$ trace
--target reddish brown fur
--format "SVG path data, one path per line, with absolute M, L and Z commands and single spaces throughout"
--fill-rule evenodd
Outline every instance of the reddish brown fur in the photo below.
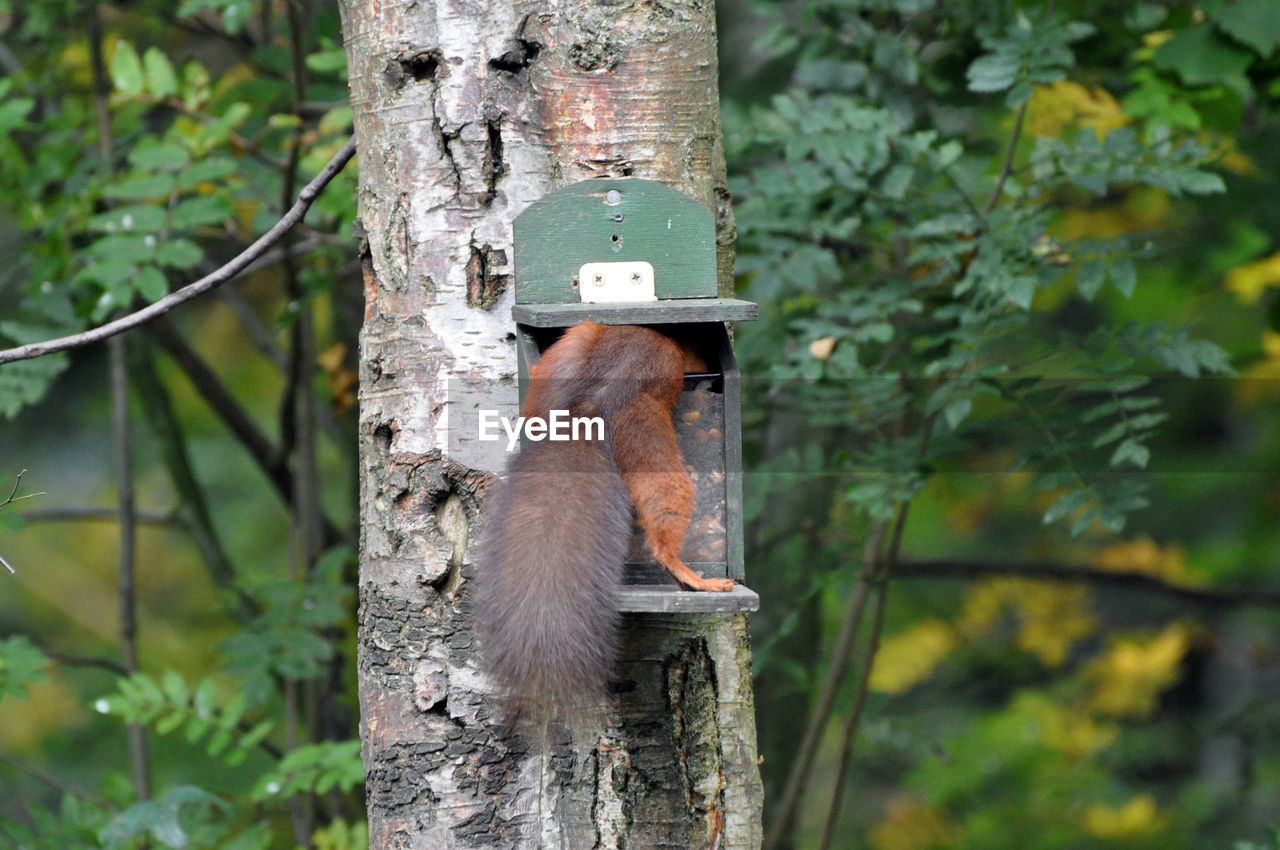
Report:
M 694 489 L 683 462 L 671 416 L 682 389 L 685 367 L 703 368 L 690 349 L 649 328 L 582 323 L 569 329 L 530 370 L 531 383 L 521 410 L 524 416 L 547 417 L 550 410 L 568 410 L 572 416 L 603 416 L 608 442 L 530 442 L 517 457 L 489 507 L 477 586 L 477 615 L 487 669 L 513 699 L 536 705 L 581 706 L 600 698 L 610 672 L 617 620 L 614 601 L 630 528 L 628 492 L 642 523 L 651 554 L 682 584 L 694 590 L 725 591 L 733 587 L 732 579 L 703 579 L 685 565 L 679 555 L 694 508 Z
M 650 328 L 635 326 L 605 326 L 587 320 L 569 329 L 530 370 L 531 382 L 522 411 L 524 415 L 546 417 L 551 409 L 571 409 L 582 404 L 585 415 L 604 415 L 615 460 L 646 533 L 650 553 L 678 582 L 695 591 L 727 591 L 734 585 L 731 579 L 703 579 L 687 567 L 679 556 L 694 508 L 694 487 L 684 466 L 671 415 L 682 391 L 684 370 L 704 368 L 693 350 Z

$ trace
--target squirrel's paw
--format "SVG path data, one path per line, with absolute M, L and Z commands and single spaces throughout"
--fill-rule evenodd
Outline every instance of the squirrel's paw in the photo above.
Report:
M 690 587 L 691 590 L 714 592 L 726 592 L 731 590 L 735 584 L 735 581 L 731 579 L 707 578 L 699 578 L 697 584 Z

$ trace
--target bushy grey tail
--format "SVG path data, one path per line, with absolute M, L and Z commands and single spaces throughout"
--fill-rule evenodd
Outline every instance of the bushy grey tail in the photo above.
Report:
M 509 709 L 530 718 L 587 713 L 603 704 L 614 664 L 619 622 L 615 601 L 632 526 L 630 499 L 606 441 L 527 442 L 489 499 L 474 584 L 475 614 L 483 668 L 500 689 Z

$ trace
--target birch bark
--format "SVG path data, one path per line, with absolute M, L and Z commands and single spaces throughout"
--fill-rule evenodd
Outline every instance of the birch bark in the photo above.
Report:
M 710 0 L 341 0 L 359 153 L 359 201 L 366 311 L 361 344 L 361 526 L 359 678 L 371 846 L 377 848 L 515 847 L 750 848 L 760 845 L 761 799 L 745 619 L 740 616 L 632 616 L 625 625 L 618 675 L 627 687 L 610 708 L 608 730 L 587 740 L 556 740 L 538 753 L 506 736 L 476 666 L 466 588 L 485 495 L 496 471 L 461 464 L 447 430 L 447 408 L 464 388 L 498 388 L 514 403 L 516 366 L 511 309 L 511 221 L 518 212 L 553 188 L 596 176 L 634 176 L 663 181 L 703 201 L 716 212 L 720 287 L 726 295 L 731 285 L 733 226 L 720 143 L 714 9 Z

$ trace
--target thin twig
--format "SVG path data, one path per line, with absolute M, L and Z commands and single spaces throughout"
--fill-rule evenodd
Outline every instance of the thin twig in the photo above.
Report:
M 68 506 L 23 512 L 20 516 L 23 522 L 28 523 L 98 521 L 113 522 L 119 521 L 119 510 L 113 507 L 83 506 Z M 174 511 L 135 511 L 134 520 L 140 524 L 163 526 L 183 525 L 180 518 L 176 516 Z
M 843 733 L 840 753 L 837 762 L 836 778 L 818 850 L 828 850 L 834 832 L 854 744 L 869 691 L 869 682 L 883 629 L 888 586 L 885 575 L 874 580 L 876 598 L 869 638 L 860 666 L 861 671 L 854 703 Z
M 78 787 L 30 763 L 9 754 L 0 752 L 0 761 L 25 774 L 51 787 L 89 803 L 105 811 L 111 812 L 113 808 L 109 802 Z
M 91 656 L 79 656 L 43 649 L 44 654 L 52 660 L 65 666 L 74 667 L 89 667 L 101 669 L 119 676 L 129 676 L 129 671 L 123 664 L 110 658 Z
M 888 584 L 900 553 L 906 523 L 912 502 L 908 499 L 897 503 L 893 529 L 887 550 L 872 571 L 870 581 L 876 594 L 876 603 L 870 632 L 861 665 L 861 673 L 852 710 L 844 730 L 835 783 L 820 845 L 820 850 L 827 850 L 834 830 L 842 797 L 845 778 L 847 774 L 869 690 L 869 683 L 883 630 Z M 924 421 L 916 454 L 916 465 L 922 465 L 926 459 L 934 428 L 935 416 L 929 416 Z
M 1022 130 L 1025 117 L 1029 104 L 1029 98 L 1021 104 L 1016 117 L 1012 135 L 1006 150 L 1001 172 L 998 178 L 993 192 L 986 206 L 986 213 L 991 212 L 995 207 L 1002 193 L 1004 185 L 1012 171 L 1012 164 L 1016 149 Z
M 276 343 L 272 333 L 254 312 L 253 308 L 234 287 L 225 287 L 218 290 L 218 294 L 226 301 L 247 331 L 255 346 L 273 363 L 283 372 L 287 368 L 286 355 Z M 283 252 L 272 252 L 274 262 L 282 262 Z
M 310 580 L 321 537 L 315 450 L 315 433 L 311 387 L 315 358 L 314 321 L 312 306 L 301 280 L 293 251 L 285 250 L 282 266 L 286 291 L 296 315 L 290 333 L 289 355 L 281 414 L 281 451 L 291 454 L 293 543 L 296 548 L 295 580 L 304 585 Z M 300 2 L 285 0 L 284 9 L 291 61 L 292 109 L 296 121 L 290 142 L 282 189 L 281 206 L 288 203 L 295 184 L 306 125 L 303 112 L 306 83 L 304 6 Z M 287 747 L 290 752 L 295 751 L 308 729 L 313 736 L 318 734 L 318 697 L 314 683 L 288 678 L 285 685 Z M 309 847 L 316 817 L 315 795 L 296 795 L 290 799 L 290 811 L 296 843 Z M 294 238 L 291 233 L 282 241 L 287 250 Z
M 867 601 L 870 584 L 864 577 L 870 574 L 880 559 L 880 553 L 890 524 L 882 518 L 874 523 L 863 551 L 862 572 L 848 603 L 818 700 L 813 709 L 786 783 L 773 824 L 767 834 L 763 846 L 768 849 L 778 847 L 789 832 L 800 800 L 804 793 L 823 730 L 830 716 L 839 688 L 848 672 L 848 662 L 853 650 Z
M 354 136 L 339 150 L 314 179 L 299 192 L 297 202 L 267 232 L 234 258 L 216 271 L 135 312 L 88 331 L 46 341 L 0 350 L 0 364 L 32 358 L 97 342 L 142 325 L 186 302 L 227 282 L 265 252 L 302 219 L 323 188 L 341 171 L 355 152 Z
M 261 430 L 209 366 L 189 344 L 178 330 L 165 319 L 160 319 L 152 325 L 153 337 L 181 369 L 198 393 L 244 447 L 286 503 L 292 505 L 294 500 L 294 483 L 284 459 L 283 451 L 275 446 Z M 341 533 L 330 518 L 322 515 L 320 525 L 325 546 L 341 538 Z M 158 393 L 167 397 L 157 377 L 155 381 Z M 175 428 L 177 418 L 170 416 Z
M 994 575 L 1005 575 L 1041 581 L 1094 583 L 1127 588 L 1161 595 L 1194 605 L 1214 607 L 1280 607 L 1280 591 L 1267 588 L 1202 588 L 1174 582 L 1144 572 L 1120 570 L 1092 565 L 1044 561 L 1025 562 L 967 561 L 951 559 L 903 560 L 897 566 L 896 575 L 901 578 L 979 578 Z
M 291 498 L 287 470 L 279 450 L 263 432 L 209 366 L 189 344 L 167 319 L 161 318 L 152 327 L 155 340 L 176 363 L 199 394 L 245 448 L 286 499 Z
M 136 392 L 142 403 L 141 407 L 159 447 L 160 453 L 180 501 L 180 510 L 198 552 L 216 586 L 236 594 L 245 611 L 253 610 L 248 598 L 236 584 L 234 569 L 218 537 L 202 490 L 189 459 L 182 427 L 174 410 L 171 399 L 156 373 L 153 352 L 148 344 L 151 335 L 142 335 L 134 341 L 131 359 L 131 375 Z M 152 328 L 165 324 L 161 319 Z
M 135 502 L 130 424 L 128 370 L 125 338 L 117 337 L 109 341 L 109 376 L 112 416 L 112 440 L 117 476 L 120 548 L 119 554 L 118 599 L 123 667 L 131 673 L 139 668 L 137 638 L 136 541 Z M 89 0 L 86 11 L 94 101 L 99 130 L 98 144 L 104 170 L 110 173 L 114 156 L 111 118 L 108 101 L 110 90 L 102 48 L 103 36 L 98 0 Z M 126 727 L 134 790 L 137 800 L 148 800 L 150 796 L 150 769 L 146 731 L 140 723 L 132 722 Z
M 12 489 L 9 495 L 4 502 L 0 502 L 0 507 L 16 502 L 40 496 L 48 495 L 46 493 L 40 492 L 28 494 L 18 497 L 16 494 L 19 488 L 22 477 L 26 474 L 27 470 L 23 469 L 17 475 Z

